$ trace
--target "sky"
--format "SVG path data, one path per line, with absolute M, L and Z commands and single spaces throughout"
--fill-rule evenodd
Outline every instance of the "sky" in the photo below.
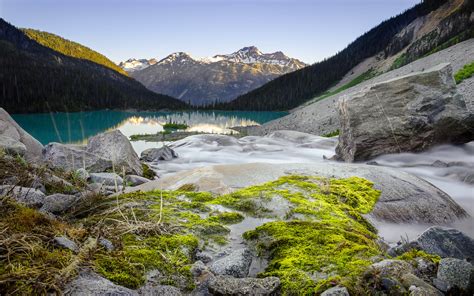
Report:
M 20 28 L 32 28 L 53 33 L 87 46 L 105 55 L 116 63 L 131 58 L 163 58 L 171 53 L 181 51 L 186 52 L 196 57 L 203 57 L 234 52 L 242 47 L 254 45 L 264 52 L 282 51 L 289 56 L 297 58 L 307 63 L 313 63 L 331 56 L 341 50 L 356 38 L 381 22 L 417 4 L 421 0 L 209 0 L 22 0 L 0 0 L 0 17 Z

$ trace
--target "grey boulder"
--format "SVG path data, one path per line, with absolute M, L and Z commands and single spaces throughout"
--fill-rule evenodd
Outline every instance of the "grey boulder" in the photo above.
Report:
M 88 270 L 84 270 L 79 273 L 78 277 L 68 284 L 65 289 L 64 295 L 75 296 L 102 296 L 106 295 L 123 296 L 137 296 L 138 294 L 136 291 L 117 285 L 93 272 Z
M 139 295 L 148 296 L 179 296 L 183 295 L 178 288 L 168 285 L 150 285 L 148 284 L 143 287 L 139 289 Z
M 118 130 L 114 130 L 112 131 L 99 134 L 89 139 L 86 150 L 88 152 L 110 161 L 114 164 L 114 168 L 116 172 L 122 173 L 123 169 L 127 173 L 141 175 L 143 174 L 141 163 L 128 138 Z
M 242 278 L 247 276 L 249 271 L 252 260 L 252 254 L 247 248 L 234 251 L 227 256 L 215 261 L 210 267 L 210 269 L 214 274 L 219 275 L 229 275 L 238 278 Z
M 445 258 L 440 261 L 436 279 L 434 279 L 434 284 L 438 289 L 451 295 L 460 294 L 471 295 L 474 291 L 474 266 L 470 263 L 466 261 L 458 259 L 452 258 Z
M 147 179 L 147 178 L 135 175 L 126 175 L 124 179 L 124 180 L 126 184 L 131 184 L 129 185 L 134 186 L 141 185 L 142 184 L 150 181 L 150 179 Z
M 45 197 L 43 203 L 42 208 L 41 206 L 40 211 L 47 212 L 54 214 L 60 214 L 66 211 L 72 207 L 78 200 L 78 197 L 74 195 L 69 195 L 57 193 L 56 194 L 50 195 Z
M 444 63 L 423 72 L 418 72 L 369 86 L 357 93 L 349 96 L 343 96 L 338 103 L 338 109 L 340 125 L 339 143 L 336 149 L 337 158 L 349 162 L 366 160 L 382 154 L 423 151 L 438 144 L 447 143 L 460 144 L 474 140 L 474 114 L 468 111 L 465 100 L 457 92 L 451 66 Z
M 10 137 L 0 135 L 0 149 L 1 149 L 7 154 L 11 155 L 16 156 L 16 155 L 23 156 L 25 155 L 27 150 L 25 145 L 22 143 Z
M 75 171 L 81 168 L 91 172 L 102 172 L 112 168 L 112 162 L 95 154 L 86 151 L 85 148 L 77 145 L 71 145 L 52 142 L 45 146 L 43 150 L 43 159 L 50 167 L 61 168 L 67 171 Z
M 321 293 L 321 296 L 348 296 L 350 295 L 346 287 L 338 286 L 336 286 L 324 291 L 325 292 Z
M 162 160 L 166 161 L 171 160 L 178 157 L 177 153 L 172 149 L 165 145 L 162 146 L 164 147 L 158 148 L 150 148 L 145 150 L 141 153 L 141 157 L 140 159 L 147 162 L 154 162 Z
M 393 256 L 399 255 L 413 248 L 420 249 L 430 254 L 438 255 L 443 258 L 450 257 L 459 259 L 474 260 L 474 240 L 460 231 L 450 228 L 435 226 L 433 226 L 424 231 L 417 239 L 406 244 L 395 247 L 389 250 L 389 254 Z
M 41 191 L 37 189 L 17 186 L 9 185 L 0 185 L 0 196 L 8 196 L 12 198 L 16 201 L 23 204 L 33 207 L 40 207 L 43 205 L 46 195 Z
M 123 179 L 118 174 L 114 173 L 92 173 L 91 172 L 90 177 L 91 182 L 96 183 L 98 183 L 107 186 L 123 185 Z
M 2 108 L 0 108 L 0 136 L 8 137 L 23 144 L 26 149 L 24 156 L 27 161 L 39 163 L 42 159 L 42 151 L 43 147 L 41 143 L 33 137 L 20 127 L 6 111 Z
M 256 278 L 236 278 L 229 276 L 216 276 L 210 280 L 208 288 L 209 292 L 213 295 L 227 295 L 229 296 L 254 295 L 264 296 L 269 295 L 278 295 L 280 288 L 280 279 L 276 277 Z

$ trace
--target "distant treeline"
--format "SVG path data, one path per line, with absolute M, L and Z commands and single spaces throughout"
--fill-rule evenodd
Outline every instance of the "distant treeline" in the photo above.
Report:
M 339 81 L 355 66 L 367 58 L 384 51 L 397 33 L 418 17 L 426 15 L 447 2 L 447 0 L 424 0 L 423 2 L 404 12 L 383 22 L 358 38 L 337 54 L 327 59 L 291 73 L 281 76 L 258 88 L 228 103 L 216 104 L 207 107 L 214 109 L 251 110 L 287 110 L 296 107 L 319 94 L 321 94 Z
M 11 113 L 24 113 L 58 111 L 79 111 L 103 109 L 140 109 L 144 110 L 173 109 L 181 109 L 188 108 L 186 104 L 171 97 L 151 92 L 138 82 L 118 72 L 107 67 L 88 60 L 68 56 L 44 46 L 29 38 L 22 32 L 2 19 L 0 19 L 0 106 L 4 108 Z

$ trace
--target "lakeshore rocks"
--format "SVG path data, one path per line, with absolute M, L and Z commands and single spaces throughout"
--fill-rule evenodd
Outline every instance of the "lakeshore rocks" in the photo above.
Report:
M 455 229 L 436 226 L 433 226 L 424 231 L 417 239 L 406 244 L 402 244 L 390 249 L 388 253 L 394 256 L 399 255 L 413 248 L 422 250 L 430 254 L 437 255 L 443 258 L 450 257 L 472 261 L 474 260 L 474 239 Z
M 23 154 L 26 160 L 32 162 L 36 163 L 40 163 L 42 158 L 42 151 L 43 147 L 41 143 L 35 139 L 20 127 L 13 119 L 4 109 L 0 107 L 0 136 L 8 137 L 23 144 L 26 149 L 25 153 Z M 21 148 L 15 148 L 18 149 L 23 149 Z
M 374 188 L 381 190 L 381 195 L 369 218 L 392 222 L 410 222 L 447 224 L 467 216 L 465 211 L 445 193 L 431 184 L 413 175 L 384 167 L 328 162 L 310 164 L 279 164 L 253 163 L 233 165 L 217 165 L 180 172 L 175 175 L 156 180 L 131 188 L 126 189 L 127 192 L 136 191 L 150 191 L 162 188 L 171 190 L 175 190 L 186 184 L 193 184 L 198 191 L 208 191 L 219 194 L 229 193 L 241 188 L 274 180 L 282 176 L 294 174 L 318 176 L 332 178 L 344 178 L 356 176 L 371 180 L 374 184 Z
M 280 279 L 276 277 L 256 278 L 236 278 L 228 276 L 217 276 L 210 280 L 208 288 L 211 295 L 241 296 L 242 295 L 258 295 L 262 296 L 271 295 L 278 295 L 280 287 Z
M 79 247 L 78 246 L 75 242 L 64 236 L 58 236 L 54 238 L 54 243 L 59 246 L 70 250 L 74 252 L 78 252 L 79 251 Z
M 341 125 L 338 145 L 336 149 L 337 158 L 349 162 L 366 160 L 382 154 L 406 152 L 416 152 L 425 150 L 435 145 L 445 143 L 461 144 L 474 140 L 474 115 L 467 110 L 465 101 L 461 95 L 457 93 L 450 64 L 444 63 L 423 72 L 419 72 L 371 85 L 355 94 L 342 97 L 338 103 L 339 120 Z
M 125 183 L 130 185 L 133 186 L 141 185 L 141 184 L 149 182 L 150 180 L 144 177 L 139 176 L 135 175 L 126 175 L 124 179 Z
M 474 266 L 470 263 L 466 261 L 453 258 L 445 258 L 440 261 L 436 279 L 434 281 L 435 286 L 440 290 L 449 294 L 450 295 L 471 295 L 474 291 Z
M 78 197 L 74 195 L 69 195 L 57 193 L 45 197 L 43 201 L 43 204 L 39 211 L 48 212 L 54 214 L 60 214 L 66 211 L 72 207 L 78 200 Z
M 123 180 L 118 174 L 114 173 L 91 173 L 90 175 L 90 179 L 92 183 L 97 183 L 101 184 L 105 186 L 113 186 L 117 185 L 118 186 L 123 185 Z
M 321 296 L 349 296 L 349 293 L 346 287 L 338 286 L 334 287 L 333 287 L 321 293 Z
M 64 294 L 70 296 L 98 296 L 109 295 L 132 296 L 137 296 L 138 294 L 136 291 L 117 285 L 93 272 L 89 270 L 84 270 L 79 273 L 79 276 L 66 286 Z
M 18 202 L 32 207 L 40 207 L 43 205 L 46 195 L 42 191 L 32 188 L 23 187 L 11 185 L 0 185 L 0 196 L 9 196 Z
M 171 160 L 178 157 L 177 153 L 172 149 L 166 145 L 162 145 L 164 146 L 160 148 L 151 148 L 144 150 L 141 154 L 141 155 L 140 159 L 147 162 L 154 162 L 162 160 L 166 161 Z
M 238 278 L 242 278 L 247 276 L 249 271 L 250 266 L 252 261 L 252 255 L 249 250 L 245 248 L 246 249 L 235 250 L 230 254 L 216 261 L 211 265 L 210 269 L 214 274 L 219 275 L 229 275 Z
M 77 145 L 71 145 L 56 143 L 50 143 L 43 148 L 43 160 L 50 166 L 56 168 L 61 168 L 67 171 L 75 171 L 82 168 L 90 172 L 102 172 L 112 168 L 112 162 L 95 154 L 86 151 L 85 148 Z
M 141 163 L 128 138 L 122 134 L 119 130 L 112 131 L 99 134 L 89 139 L 87 146 L 86 151 L 104 159 L 111 161 L 114 165 L 115 171 L 121 173 L 124 169 L 126 173 L 141 175 L 143 174 Z
M 20 155 L 18 156 L 23 156 L 25 155 L 27 151 L 26 146 L 22 143 L 10 137 L 0 135 L 0 149 L 2 149 L 5 153 L 14 156 Z

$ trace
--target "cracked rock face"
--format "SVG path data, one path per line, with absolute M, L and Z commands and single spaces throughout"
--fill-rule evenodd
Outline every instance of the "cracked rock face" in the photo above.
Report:
M 339 141 L 336 151 L 337 158 L 349 162 L 367 160 L 382 154 L 408 152 L 419 152 L 439 144 L 448 143 L 459 144 L 468 142 L 474 139 L 474 114 L 468 112 L 464 98 L 457 91 L 450 64 L 441 64 L 424 72 L 418 72 L 398 78 L 371 85 L 352 95 L 342 97 L 338 104 L 339 119 L 341 127 Z

